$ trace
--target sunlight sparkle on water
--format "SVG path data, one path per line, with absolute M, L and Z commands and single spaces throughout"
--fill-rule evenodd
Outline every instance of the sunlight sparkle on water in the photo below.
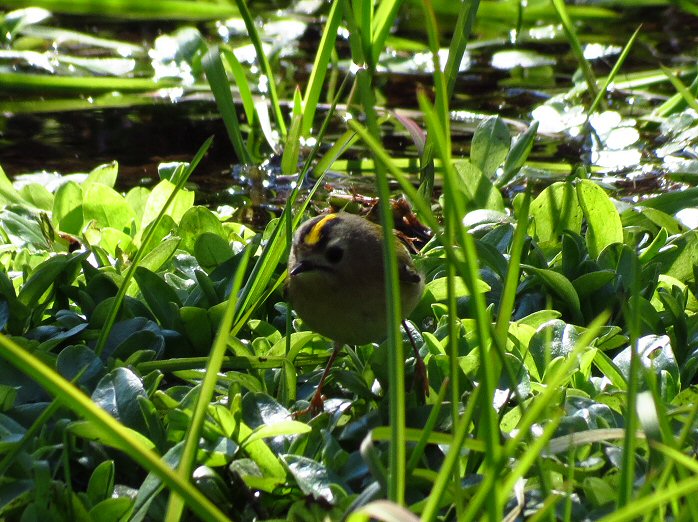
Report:
M 124 58 L 128 58 L 133 56 L 133 51 L 131 47 L 121 46 L 120 46 L 116 48 L 116 53 L 120 56 Z
M 492 57 L 491 64 L 493 68 L 501 70 L 509 70 L 518 67 L 528 68 L 549 65 L 555 65 L 556 60 L 533 51 L 506 50 L 495 53 Z
M 301 136 L 300 141 L 301 146 L 306 147 L 314 147 L 317 143 L 317 141 L 315 137 L 310 137 L 306 138 L 302 137 Z
M 265 75 L 260 75 L 259 78 L 258 85 L 258 89 L 260 93 L 268 93 L 269 91 L 269 81 L 267 76 Z
M 675 215 L 676 219 L 677 219 L 686 227 L 694 230 L 698 228 L 698 208 L 686 208 L 678 211 Z
M 538 27 L 531 28 L 528 33 L 530 39 L 535 40 L 549 40 L 555 38 L 562 30 L 562 26 L 558 24 L 559 25 L 549 25 Z
M 610 45 L 604 45 L 596 43 L 592 43 L 586 45 L 583 51 L 584 57 L 588 60 L 593 60 L 619 54 L 622 50 L 622 48 L 618 46 Z

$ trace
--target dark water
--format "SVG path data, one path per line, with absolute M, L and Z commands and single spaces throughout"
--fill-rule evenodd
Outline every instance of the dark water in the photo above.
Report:
M 120 166 L 120 189 L 157 182 L 157 165 L 163 162 L 189 160 L 208 136 L 215 136 L 214 146 L 192 177 L 200 203 L 262 206 L 272 211 L 290 185 L 288 178 L 269 176 L 262 185 L 240 169 L 211 96 L 199 94 L 171 102 L 163 101 L 124 108 L 38 112 L 6 112 L 0 116 L 0 164 L 10 176 L 36 171 L 87 172 L 99 164 L 117 160 Z M 469 47 L 469 60 L 458 78 L 451 107 L 454 112 L 452 132 L 454 156 L 467 156 L 473 130 L 484 115 L 498 114 L 506 120 L 514 136 L 528 126 L 534 108 L 570 88 L 577 64 L 562 36 L 538 38 L 535 32 L 554 25 L 541 20 L 531 31 L 516 34 L 499 32 L 481 21 L 479 38 Z M 642 33 L 623 69 L 625 73 L 657 69 L 660 64 L 675 67 L 694 65 L 698 38 L 698 19 L 674 7 L 662 8 L 656 7 L 621 11 L 621 20 L 597 20 L 579 25 L 583 41 L 597 42 L 603 56 L 591 61 L 598 75 L 607 75 L 619 52 L 602 53 L 609 46 L 623 47 L 633 30 L 642 22 Z M 384 109 L 401 110 L 421 124 L 416 108 L 416 90 L 431 87 L 431 75 L 421 53 L 396 49 L 381 61 L 376 79 Z M 677 187 L 665 179 L 663 165 L 653 152 L 659 135 L 657 122 L 639 121 L 635 126 L 639 135 L 638 163 L 604 171 L 610 183 L 623 194 L 654 192 Z M 588 136 L 574 136 L 565 132 L 541 132 L 529 160 L 567 166 L 569 170 L 584 163 L 590 149 Z M 276 63 L 284 82 L 279 87 L 282 93 L 291 91 L 288 87 L 306 82 L 321 29 L 312 22 Z M 612 90 L 608 95 L 609 108 L 626 117 L 640 118 L 675 92 L 669 82 L 645 88 Z M 58 23 L 131 40 L 150 42 L 157 33 L 174 30 L 174 24 L 92 23 L 87 26 L 77 18 L 60 18 Z M 385 128 L 384 144 L 395 157 L 413 158 L 418 155 L 407 132 L 388 124 Z M 419 25 L 419 11 L 413 7 L 401 18 L 397 36 L 422 43 L 425 38 Z M 371 192 L 371 183 L 361 183 L 348 172 L 340 172 L 330 178 L 331 185 Z M 4 90 L 0 84 L 0 104 L 16 100 L 36 100 L 38 108 L 46 96 Z M 542 186 L 565 175 L 565 167 L 556 172 L 537 169 L 528 181 Z M 347 71 L 348 42 L 339 38 L 339 77 Z M 325 140 L 327 148 L 346 126 L 336 117 Z M 357 160 L 368 154 L 360 145 L 346 155 Z M 266 172 L 276 173 L 273 157 Z M 211 32 L 211 25 L 200 25 L 203 33 Z M 515 66 L 530 58 L 533 62 L 525 67 Z M 525 51 L 526 55 L 511 55 L 511 51 Z M 441 18 L 442 27 L 447 27 L 448 18 Z

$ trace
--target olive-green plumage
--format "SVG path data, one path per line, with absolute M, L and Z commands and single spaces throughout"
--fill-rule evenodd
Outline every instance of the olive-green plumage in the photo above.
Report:
M 297 229 L 289 259 L 289 271 L 288 290 L 291 303 L 298 314 L 311 329 L 340 343 L 359 344 L 382 341 L 387 336 L 383 244 L 382 227 L 352 214 L 342 212 L 315 217 L 305 222 Z M 395 237 L 400 284 L 401 306 L 403 317 L 408 315 L 418 303 L 424 289 L 424 278 L 415 268 L 406 247 Z

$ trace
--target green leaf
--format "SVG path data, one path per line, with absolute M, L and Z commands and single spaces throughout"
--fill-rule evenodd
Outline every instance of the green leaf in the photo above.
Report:
M 84 186 L 94 183 L 99 183 L 114 189 L 118 173 L 118 162 L 112 161 L 111 163 L 100 165 L 94 168 L 89 174 L 87 178 L 83 183 Z
M 143 213 L 140 230 L 144 230 L 158 215 L 174 190 L 176 186 L 167 180 L 161 180 L 153 189 L 150 194 L 146 203 Z M 165 214 L 173 219 L 175 223 L 179 222 L 186 211 L 192 207 L 195 195 L 193 191 L 180 190 L 176 195 L 172 203 Z
M 248 444 L 260 439 L 269 438 L 280 436 L 298 435 L 312 431 L 312 428 L 305 423 L 291 420 L 287 420 L 270 424 L 264 424 L 254 430 L 247 439 L 246 438 L 242 445 L 243 449 Z
M 201 267 L 207 270 L 210 270 L 220 265 L 224 262 L 233 257 L 234 254 L 228 242 L 224 239 L 217 235 L 209 233 L 205 233 L 197 237 L 194 248 L 194 254 Z
M 182 239 L 180 248 L 192 254 L 194 253 L 194 246 L 198 237 L 204 233 L 209 233 L 220 236 L 222 238 L 227 239 L 227 235 L 220 220 L 207 208 L 200 206 L 195 206 L 191 208 L 182 216 L 177 233 Z
M 338 499 L 335 485 L 340 482 L 338 477 L 333 476 L 331 472 L 323 465 L 311 459 L 297 455 L 292 455 L 286 454 L 283 458 L 301 490 L 306 495 L 310 495 L 317 499 L 321 499 L 333 505 Z
M 147 269 L 153 272 L 160 270 L 167 262 L 171 260 L 180 243 L 180 237 L 171 237 L 159 243 L 143 257 L 139 267 Z
M 615 272 L 608 270 L 601 270 L 597 271 L 591 272 L 582 275 L 572 281 L 572 284 L 580 299 L 586 298 L 607 284 L 614 280 L 616 276 Z
M 43 233 L 39 218 L 35 213 L 26 206 L 17 206 L 14 205 L 6 207 L 0 211 L 0 224 L 10 239 L 11 243 L 18 246 L 23 245 L 31 245 L 38 249 L 45 250 L 49 250 L 50 246 L 46 238 Z
M 602 250 L 610 244 L 623 242 L 623 229 L 620 217 L 616 208 L 602 188 L 588 180 L 580 180 L 576 187 L 578 200 L 587 222 L 586 240 L 590 256 L 595 260 Z
M 542 376 L 551 371 L 550 363 L 557 358 L 566 358 L 569 354 L 573 352 L 576 344 L 582 335 L 583 331 L 579 328 L 573 325 L 568 324 L 563 321 L 555 319 L 544 324 L 536 330 L 529 344 L 529 350 L 535 362 L 538 373 Z
M 601 478 L 592 476 L 593 477 L 586 477 L 582 483 L 582 487 L 585 494 L 593 506 L 606 506 L 612 503 L 616 500 L 617 495 L 615 486 L 610 485 L 608 481 Z
M 670 248 L 666 248 L 655 256 L 653 260 L 660 263 L 663 272 L 683 282 L 689 281 L 693 279 L 693 266 L 698 265 L 698 232 L 692 230 L 675 239 L 669 243 Z
M 179 309 L 179 315 L 183 325 L 184 331 L 192 345 L 197 349 L 198 353 L 206 354 L 210 351 L 212 340 L 212 325 L 208 316 L 208 312 L 206 309 L 190 306 L 184 306 Z
M 142 433 L 146 431 L 143 416 L 137 398 L 146 396 L 141 379 L 128 368 L 117 368 L 101 379 L 91 396 L 94 403 L 110 414 L 124 425 Z M 100 431 L 101 427 L 95 426 L 95 430 Z
M 445 301 L 447 296 L 447 278 L 441 277 L 427 283 L 425 287 L 425 295 L 435 302 Z M 457 298 L 470 295 L 464 281 L 461 277 L 455 277 L 454 294 Z M 488 292 L 491 288 L 483 280 L 478 280 L 478 286 L 477 291 L 484 293 Z
M 484 121 L 478 126 L 472 139 L 470 159 L 473 165 L 477 166 L 486 178 L 493 179 L 497 168 L 500 166 L 507 156 L 511 142 L 511 136 L 506 126 L 497 115 Z
M 465 159 L 460 161 L 454 161 L 453 165 L 459 177 L 460 184 L 458 186 L 466 197 L 466 210 L 488 209 L 502 212 L 505 210 L 503 199 L 499 190 L 495 187 L 490 179 L 486 176 L 473 164 Z
M 80 233 L 84 222 L 82 205 L 83 201 L 83 190 L 80 185 L 71 180 L 59 187 L 55 194 L 52 215 L 52 222 L 55 228 L 59 230 L 70 234 L 77 235 Z
M 36 208 L 47 211 L 51 211 L 53 207 L 54 198 L 53 194 L 46 189 L 43 185 L 36 183 L 30 183 L 23 187 L 20 192 L 25 201 Z
M 80 375 L 78 382 L 80 384 L 86 385 L 90 383 L 94 384 L 105 372 L 105 366 L 101 359 L 95 354 L 93 350 L 84 345 L 71 345 L 61 350 L 57 357 L 56 364 L 56 369 L 62 376 L 71 381 Z
M 115 477 L 115 468 L 113 460 L 108 460 L 100 463 L 94 470 L 89 480 L 86 493 L 93 506 L 103 500 L 111 498 L 114 491 Z
M 80 265 L 80 261 L 88 256 L 90 252 L 83 252 L 83 253 L 60 255 L 50 258 L 42 263 L 32 272 L 31 276 L 27 279 L 18 296 L 19 301 L 31 308 L 35 307 L 42 296 L 57 282 L 64 284 L 70 284 L 77 275 Z
M 174 322 L 177 318 L 178 314 L 176 312 L 177 308 L 181 307 L 181 303 L 173 288 L 169 285 L 159 276 L 146 268 L 139 266 L 134 273 L 134 277 L 147 304 L 161 324 L 166 328 L 173 328 Z
M 123 451 L 128 451 L 129 447 L 124 444 L 112 433 L 102 425 L 91 421 L 77 421 L 69 424 L 67 428 L 73 434 L 84 439 L 102 443 L 107 446 Z M 126 426 L 121 426 L 122 433 L 127 433 L 133 444 L 137 444 L 143 448 L 155 449 L 154 444 L 144 435 L 139 430 L 130 428 Z
M 138 232 L 143 221 L 143 215 L 148 199 L 150 196 L 151 191 L 145 187 L 139 186 L 140 187 L 135 187 L 128 191 L 125 198 L 127 202 L 134 212 L 136 217 L 136 222 L 139 227 Z
M 527 130 L 518 137 L 512 146 L 510 151 L 506 158 L 503 169 L 503 173 L 501 177 L 496 180 L 496 186 L 500 188 L 514 178 L 524 164 L 533 146 L 539 125 L 539 121 L 534 121 Z
M 581 312 L 579 297 L 572 283 L 564 276 L 552 270 L 546 269 L 541 269 L 528 265 L 521 265 L 525 270 L 538 276 L 547 288 L 551 292 L 565 303 L 574 320 L 578 324 L 582 324 L 583 320 Z
M 126 231 L 130 230 L 135 219 L 135 214 L 124 198 L 117 192 L 108 186 L 97 183 L 86 186 L 83 198 L 83 214 L 85 222 L 92 220 L 96 221 L 100 228 L 110 227 L 122 231 Z
M 89 513 L 91 521 L 96 522 L 119 522 L 128 518 L 134 502 L 131 498 L 123 496 L 116 498 L 108 498 L 98 503 L 91 509 Z
M 583 212 L 578 202 L 576 192 L 573 186 L 569 183 L 558 182 L 544 189 L 530 205 L 530 214 L 534 221 L 535 227 L 535 237 L 542 243 L 551 242 L 555 244 L 559 242 L 562 233 L 566 230 L 579 234 L 582 226 Z
M 0 201 L 3 205 L 14 204 L 21 204 L 25 203 L 21 195 L 14 187 L 14 186 L 1 167 L 0 168 Z

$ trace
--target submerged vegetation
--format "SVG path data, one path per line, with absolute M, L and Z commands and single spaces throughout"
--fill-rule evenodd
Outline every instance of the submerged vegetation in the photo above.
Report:
M 0 75 L 3 160 L 12 164 L 11 176 L 0 170 L 0 502 L 2 520 L 369 520 L 698 520 L 696 447 L 698 363 L 696 189 L 698 120 L 695 38 L 658 39 L 671 17 L 695 27 L 695 5 L 646 0 L 639 5 L 588 6 L 549 2 L 312 2 L 286 7 L 198 1 L 12 1 L 0 19 Z M 401 333 L 397 311 L 385 343 L 346 347 L 326 384 L 325 413 L 293 416 L 306 407 L 331 351 L 331 342 L 304 327 L 287 303 L 283 289 L 292 230 L 325 201 L 354 210 L 368 205 L 386 226 L 414 217 L 393 197 L 404 194 L 419 220 L 431 229 L 414 261 L 427 278 L 425 293 Z M 87 173 L 18 175 L 17 126 L 38 121 L 40 139 L 63 127 L 65 114 L 118 114 L 134 128 L 144 123 L 117 112 L 188 106 L 192 121 L 223 121 L 217 137 L 192 144 L 194 125 L 178 128 L 179 160 L 161 162 L 151 185 L 126 182 L 117 162 L 94 165 Z M 201 199 L 202 171 L 217 149 L 233 164 L 235 189 Z M 133 30 L 135 20 L 169 28 L 149 44 L 115 35 Z M 415 384 L 410 335 L 426 363 L 430 392 L 426 397 Z M 110 36 L 84 29 L 98 19 Z M 345 189 L 368 187 L 373 198 Z M 327 194 L 326 183 L 345 188 Z

